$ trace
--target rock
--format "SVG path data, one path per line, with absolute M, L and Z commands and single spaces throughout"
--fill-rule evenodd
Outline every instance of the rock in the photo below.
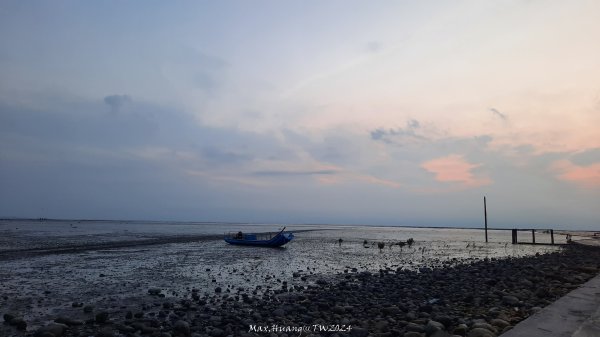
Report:
M 445 328 L 443 324 L 439 322 L 431 320 L 429 320 L 426 325 L 425 328 L 425 332 L 427 336 L 430 336 L 435 332 L 439 330 L 444 330 Z
M 496 337 L 496 335 L 490 331 L 486 329 L 480 328 L 475 328 L 471 330 L 470 330 L 467 336 L 468 337 Z
M 53 323 L 48 325 L 37 330 L 35 334 L 36 337 L 41 337 L 45 335 L 49 335 L 49 334 L 54 337 L 61 337 L 66 332 L 67 328 L 67 326 L 63 324 L 55 323 Z
M 334 306 L 332 309 L 333 312 L 339 314 L 343 314 L 345 313 L 345 309 L 343 307 L 339 306 Z
M 487 323 L 483 322 L 476 322 L 478 323 L 474 323 L 471 328 L 473 329 L 478 328 L 482 328 L 487 330 L 493 333 L 497 333 L 497 329 L 495 328 L 491 325 Z
M 22 330 L 26 330 L 27 324 L 22 318 L 18 317 L 17 317 L 10 320 L 9 324 L 15 326 L 17 329 Z
M 83 312 L 85 313 L 89 313 L 93 312 L 94 308 L 95 307 L 91 305 L 87 305 L 83 307 Z
M 507 296 L 503 296 L 502 301 L 504 304 L 512 306 L 515 306 L 519 304 L 519 299 L 515 296 L 509 295 L 505 295 Z
M 107 322 L 109 317 L 109 316 L 108 312 L 103 311 L 96 314 L 95 319 L 96 323 L 102 324 Z
M 152 334 L 158 331 L 158 329 L 156 328 L 150 327 L 140 322 L 136 322 L 132 324 L 131 325 L 131 326 L 134 330 L 134 332 L 139 330 L 142 334 Z
M 386 320 L 382 320 L 375 323 L 375 330 L 378 332 L 387 332 L 389 329 L 389 322 Z
M 358 327 L 352 327 L 352 329 L 350 332 L 350 336 L 353 337 L 366 337 L 369 335 L 369 331 L 367 329 Z
M 409 331 L 404 334 L 403 337 L 423 337 L 425 336 L 424 333 L 415 332 L 413 331 Z
M 397 315 L 400 311 L 400 309 L 396 306 L 388 306 L 390 307 L 385 307 L 380 311 L 386 315 Z
M 466 324 L 462 324 L 462 323 L 456 326 L 452 332 L 456 335 L 465 336 L 468 330 L 468 326 Z
M 54 320 L 57 324 L 58 323 L 64 324 L 68 326 L 72 326 L 83 325 L 84 323 L 83 321 L 79 320 L 72 319 L 67 317 L 59 317 Z
M 115 337 L 113 330 L 109 329 L 102 329 L 96 333 L 95 337 Z
M 214 329 L 210 330 L 209 335 L 212 337 L 220 337 L 225 336 L 225 332 L 222 329 L 218 328 L 212 328 Z
M 222 288 L 220 287 L 216 287 L 214 291 L 216 292 L 214 293 L 221 293 L 222 292 Z
M 118 331 L 125 334 L 131 334 L 135 332 L 136 330 L 136 329 L 130 326 L 122 324 L 116 324 L 115 326 Z
M 4 321 L 10 323 L 11 320 L 15 318 L 15 315 L 7 313 L 3 315 Z
M 158 288 L 149 288 L 148 290 L 148 294 L 152 295 L 157 296 L 161 294 L 162 290 Z
M 405 329 L 408 331 L 423 333 L 425 332 L 425 327 L 422 325 L 417 324 L 412 322 L 411 322 L 406 325 Z
M 542 310 L 542 308 L 538 306 L 534 306 L 536 307 L 532 307 L 530 310 L 530 313 L 533 314 L 534 314 Z
M 448 328 L 451 326 L 452 326 L 453 321 L 451 317 L 446 315 L 436 315 L 434 320 L 441 323 L 447 328 Z
M 427 337 L 452 337 L 447 331 L 441 330 L 437 330 L 432 334 Z
M 497 319 L 492 319 L 490 322 L 491 325 L 497 327 L 500 331 L 504 329 L 505 327 L 510 325 L 510 323 L 502 319 L 496 318 Z
M 178 320 L 173 326 L 173 331 L 176 337 L 177 336 L 189 336 L 191 331 L 190 332 L 190 327 L 188 322 L 182 320 Z

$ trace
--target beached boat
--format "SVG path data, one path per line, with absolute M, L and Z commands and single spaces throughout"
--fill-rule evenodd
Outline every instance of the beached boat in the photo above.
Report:
M 226 233 L 224 239 L 227 242 L 231 244 L 238 245 L 258 246 L 267 247 L 278 247 L 282 246 L 291 241 L 294 237 L 293 233 L 284 233 L 285 226 L 281 231 L 274 235 L 267 233 L 250 233 L 234 232 Z

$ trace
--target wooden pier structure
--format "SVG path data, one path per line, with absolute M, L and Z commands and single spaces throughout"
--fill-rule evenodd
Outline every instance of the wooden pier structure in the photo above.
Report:
M 518 229 L 514 228 L 516 229 L 512 229 L 512 244 L 525 244 L 548 245 L 552 245 L 563 244 L 561 243 L 555 243 L 554 234 L 554 229 Z M 550 237 L 550 243 L 544 242 L 536 242 L 536 231 L 543 231 L 549 233 Z M 518 237 L 518 232 L 531 232 L 531 242 L 522 242 L 524 241 L 519 242 Z

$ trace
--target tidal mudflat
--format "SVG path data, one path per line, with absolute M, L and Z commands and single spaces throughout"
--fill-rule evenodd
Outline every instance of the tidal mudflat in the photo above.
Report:
M 230 246 L 221 240 L 220 233 L 230 230 L 257 231 L 277 230 L 276 226 L 229 224 L 201 224 L 62 222 L 46 224 L 5 221 L 0 224 L 0 310 L 7 322 L 0 326 L 0 334 L 8 336 L 136 336 L 294 336 L 298 335 L 355 336 L 442 336 L 449 335 L 492 336 L 497 335 L 598 273 L 598 251 L 577 247 L 510 245 L 510 231 L 490 231 L 490 243 L 483 242 L 483 232 L 475 230 L 373 227 L 290 226 L 297 238 L 281 250 Z M 412 246 L 397 246 L 409 238 L 416 240 Z

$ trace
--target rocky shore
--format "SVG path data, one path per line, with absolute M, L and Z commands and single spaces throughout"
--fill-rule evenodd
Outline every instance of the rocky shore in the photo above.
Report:
M 176 297 L 165 297 L 161 289 L 148 289 L 147 297 L 135 300 L 136 310 L 131 310 L 131 303 L 114 303 L 110 306 L 98 307 L 82 302 L 72 302 L 72 315 L 55 317 L 54 322 L 37 329 L 28 329 L 27 322 L 19 313 L 3 313 L 4 325 L 3 330 L 14 336 L 59 337 L 91 336 L 100 337 L 139 336 L 173 337 L 178 336 L 353 336 L 374 336 L 433 337 L 454 336 L 484 337 L 500 335 L 522 320 L 564 295 L 600 272 L 600 249 L 573 245 L 560 252 L 517 258 L 491 259 L 475 262 L 448 261 L 446 266 L 441 268 L 421 268 L 417 271 L 387 269 L 376 272 L 358 272 L 351 268 L 344 273 L 330 277 L 317 278 L 305 285 L 289 285 L 283 280 L 280 288 L 267 291 L 247 288 L 242 284 L 236 288 L 217 288 L 211 293 L 192 288 Z M 305 278 L 307 272 L 299 270 L 293 277 Z

